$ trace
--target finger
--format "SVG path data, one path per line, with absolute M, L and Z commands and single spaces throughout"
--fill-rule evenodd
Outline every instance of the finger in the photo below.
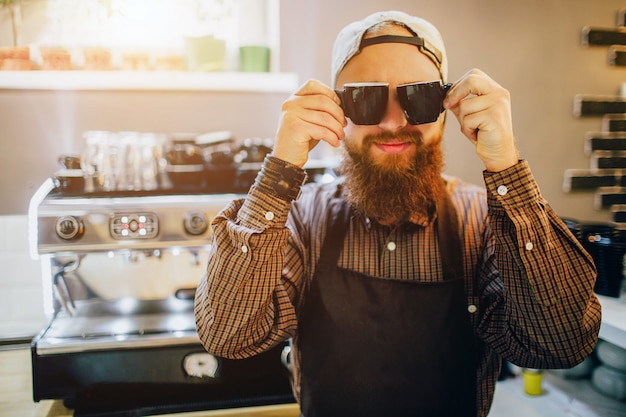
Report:
M 491 104 L 490 98 L 484 95 L 480 96 L 473 95 L 465 98 L 458 105 L 454 107 L 453 111 L 457 116 L 462 126 L 467 124 L 468 117 L 474 115 L 482 113 L 488 110 Z
M 301 104 L 303 108 L 313 111 L 320 111 L 328 114 L 343 127 L 347 124 L 347 121 L 343 109 L 337 102 L 329 100 L 328 96 L 324 95 L 316 95 L 314 96 L 308 96 Z
M 474 113 L 472 114 L 463 116 L 460 125 L 461 131 L 471 142 L 476 143 L 478 140 L 478 134 L 480 130 L 480 126 L 483 124 L 483 119 L 479 113 Z
M 475 141 L 477 137 L 476 132 L 479 126 L 478 118 L 473 116 L 480 113 L 485 110 L 484 100 L 479 100 L 480 96 L 473 96 L 463 100 L 449 109 L 455 116 L 459 123 L 461 130 L 470 140 Z
M 309 142 L 314 141 L 308 144 L 309 148 L 319 141 L 324 141 L 334 146 L 339 146 L 340 142 L 343 138 L 343 129 L 330 127 L 328 123 L 319 122 L 318 116 L 322 118 L 325 116 L 314 115 L 308 112 L 304 115 L 292 112 L 283 114 L 281 125 L 278 134 L 279 137 L 283 135 L 290 140 L 301 140 Z M 296 132 L 300 133 L 298 136 Z
M 462 101 L 472 97 L 486 94 L 500 86 L 496 83 L 484 73 L 477 69 L 473 69 L 468 72 L 455 83 L 448 92 L 444 101 L 444 108 L 451 109 L 459 105 Z
M 338 146 L 340 141 L 343 140 L 344 136 L 343 124 L 339 123 L 335 118 L 324 112 L 313 112 L 309 111 L 300 116 L 300 120 L 305 123 L 311 140 L 322 140 L 327 142 L 334 146 Z
M 310 134 L 311 125 L 319 126 L 332 132 L 338 139 L 342 139 L 344 134 L 343 129 L 347 122 L 341 108 L 326 96 L 318 95 L 311 95 L 298 97 L 288 101 L 283 104 L 283 114 L 291 120 L 298 120 L 304 122 L 297 128 L 302 130 L 298 130 L 293 132 L 309 133 L 312 139 L 318 139 L 314 135 Z
M 497 93 L 487 95 L 477 96 L 463 100 L 462 104 L 458 105 L 459 121 L 464 129 L 472 130 L 483 130 L 494 129 L 498 126 L 502 126 L 508 119 L 507 113 L 509 108 L 506 102 L 502 101 Z
M 296 96 L 321 95 L 325 96 L 329 98 L 334 101 L 337 105 L 341 105 L 341 102 L 335 91 L 321 82 L 314 79 L 310 79 L 297 90 L 294 94 Z
M 343 127 L 348 123 L 340 106 L 326 96 L 317 94 L 318 95 L 299 96 L 285 102 L 282 109 L 284 113 L 291 113 L 300 118 L 310 123 L 327 127 L 336 132 L 339 137 L 343 132 Z

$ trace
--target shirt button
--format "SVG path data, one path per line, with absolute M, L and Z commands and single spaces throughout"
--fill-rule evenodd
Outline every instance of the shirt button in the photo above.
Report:
M 525 245 L 525 249 L 529 251 L 531 251 L 534 247 L 533 243 L 529 241 Z
M 274 219 L 275 217 L 274 213 L 270 211 L 269 211 L 265 213 L 265 216 L 266 220 L 270 221 Z
M 246 245 L 242 245 L 241 250 L 244 253 L 248 253 L 248 247 Z
M 506 195 L 508 191 L 508 188 L 504 185 L 502 185 L 497 188 L 497 193 L 502 196 Z
M 478 310 L 477 309 L 476 305 L 472 305 L 474 304 L 470 305 L 469 305 L 467 309 L 469 313 L 474 313 Z
M 387 249 L 390 251 L 394 251 L 397 247 L 396 243 L 394 242 L 389 242 L 387 245 Z

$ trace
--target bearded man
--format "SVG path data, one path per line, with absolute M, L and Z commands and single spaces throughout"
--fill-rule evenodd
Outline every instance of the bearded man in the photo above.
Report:
M 284 103 L 273 150 L 246 197 L 227 206 L 213 221 L 214 238 L 206 275 L 197 288 L 195 309 L 198 334 L 206 349 L 218 357 L 249 358 L 290 338 L 294 393 L 304 416 L 487 416 L 502 359 L 529 368 L 568 368 L 581 362 L 593 351 L 600 325 L 600 306 L 593 292 L 596 273 L 592 260 L 542 197 L 526 161 L 519 159 L 513 132 L 509 92 L 480 70 L 471 70 L 453 84 L 447 84 L 447 56 L 439 31 L 426 20 L 393 10 L 374 14 L 347 26 L 338 35 L 332 53 L 331 87 L 311 79 Z M 441 142 L 446 109 L 454 115 L 484 164 L 484 188 L 442 174 Z M 312 149 L 321 141 L 343 148 L 342 176 L 332 184 L 305 184 L 304 166 Z

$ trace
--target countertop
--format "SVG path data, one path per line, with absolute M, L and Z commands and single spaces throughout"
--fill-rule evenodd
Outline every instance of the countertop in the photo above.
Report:
M 589 380 L 565 380 L 549 373 L 545 373 L 542 395 L 532 397 L 524 394 L 520 376 L 497 383 L 495 399 L 489 417 L 626 417 L 626 404 L 601 395 L 591 387 Z M 32 398 L 30 350 L 25 347 L 0 350 L 0 416 L 21 417 L 73 417 L 73 411 L 66 408 L 61 401 L 46 400 L 35 403 Z M 181 413 L 167 415 L 181 417 L 299 417 L 299 407 L 295 404 L 279 405 Z

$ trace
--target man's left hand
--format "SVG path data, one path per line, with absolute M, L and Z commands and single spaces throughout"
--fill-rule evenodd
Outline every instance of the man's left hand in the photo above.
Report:
M 460 123 L 462 132 L 476 147 L 476 151 L 488 171 L 493 172 L 501 171 L 515 165 L 518 161 L 518 154 L 513 133 L 510 100 L 510 93 L 479 69 L 472 69 L 457 81 L 449 91 L 444 102 L 444 107 L 454 113 Z

